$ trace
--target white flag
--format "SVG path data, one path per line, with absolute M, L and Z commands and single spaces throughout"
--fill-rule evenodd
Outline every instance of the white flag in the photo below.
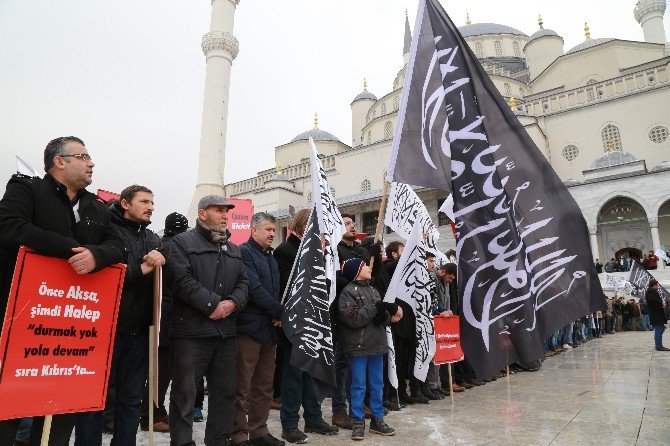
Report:
M 663 250 L 659 249 L 660 250 L 655 251 L 655 255 L 660 259 L 666 262 L 666 264 L 670 264 L 670 259 Z
M 426 207 L 418 196 L 408 184 L 392 182 L 389 191 L 388 204 L 384 220 L 384 224 L 405 239 L 409 238 L 415 222 L 419 222 L 422 232 L 425 236 L 426 249 L 436 255 L 442 261 L 439 263 L 446 263 L 447 261 L 445 254 L 439 251 L 436 245 L 440 235 L 431 218 Z
M 40 177 L 40 174 L 31 166 L 17 155 L 16 154 L 17 172 L 20 174 L 33 177 Z
M 414 226 L 403 252 L 399 260 L 385 296 L 400 299 L 407 303 L 412 309 L 416 319 L 416 333 L 417 345 L 414 369 L 414 376 L 421 381 L 425 381 L 430 363 L 434 356 L 436 347 L 434 327 L 434 322 L 431 312 L 431 279 L 427 269 L 425 258 L 425 248 L 422 229 L 419 222 L 415 222 Z
M 621 290 L 625 292 L 626 294 L 630 294 L 634 288 L 633 284 L 628 281 L 623 277 L 608 273 L 604 273 L 605 285 L 612 288 L 616 291 Z
M 325 240 L 324 255 L 326 276 L 330 281 L 331 284 L 329 296 L 329 303 L 332 303 L 335 298 L 336 290 L 336 281 L 335 274 L 340 268 L 337 246 L 342 239 L 345 232 L 345 225 L 330 188 L 314 142 L 310 137 L 311 157 L 312 195 L 315 204 L 319 227 L 320 234 Z
M 396 363 L 395 350 L 391 327 L 385 327 L 386 331 L 387 344 L 389 349 L 387 354 L 388 372 L 388 378 L 391 385 L 396 389 L 398 389 L 398 381 Z M 388 292 L 385 294 L 384 301 L 394 303 L 396 298 Z

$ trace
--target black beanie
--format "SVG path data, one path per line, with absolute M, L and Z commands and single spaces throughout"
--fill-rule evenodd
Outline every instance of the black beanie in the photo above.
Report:
M 188 229 L 188 222 L 187 218 L 183 215 L 177 212 L 173 212 L 166 217 L 165 222 L 165 227 L 164 234 L 173 236 L 182 233 Z
M 359 258 L 353 258 L 344 262 L 342 269 L 342 275 L 349 281 L 355 280 L 358 275 L 365 264 L 363 260 Z

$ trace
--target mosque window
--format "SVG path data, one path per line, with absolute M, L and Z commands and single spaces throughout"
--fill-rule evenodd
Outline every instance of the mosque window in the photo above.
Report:
M 331 186 L 330 189 L 331 194 L 334 198 L 336 194 L 335 193 L 335 188 Z
M 664 142 L 668 139 L 669 131 L 667 127 L 661 126 L 656 126 L 649 131 L 649 137 L 652 142 L 659 144 Z
M 623 151 L 622 143 L 619 129 L 616 125 L 609 124 L 604 127 L 601 133 L 604 151 L 604 152 L 617 151 Z
M 573 161 L 578 156 L 579 152 L 579 150 L 577 146 L 573 145 L 569 145 L 565 147 L 564 147 L 562 151 L 562 154 L 565 159 L 569 161 Z
M 386 115 L 387 113 L 387 108 L 386 103 L 382 103 L 381 108 L 381 115 Z
M 376 117 L 377 111 L 375 110 L 377 109 L 373 110 L 372 117 L 374 120 Z
M 309 192 L 307 196 L 307 202 L 308 204 L 312 202 L 312 192 Z
M 482 42 L 476 42 L 475 47 L 475 52 L 477 57 L 479 58 L 483 58 L 483 46 Z
M 364 179 L 361 183 L 361 192 L 365 192 L 370 191 L 371 187 L 371 184 L 369 180 L 368 179 Z
M 502 45 L 501 41 L 496 40 L 494 43 L 495 54 L 498 58 L 499 57 L 503 56 Z
M 371 130 L 368 131 L 367 139 L 367 143 L 370 144 L 371 144 L 371 140 L 372 134 Z
M 525 93 L 524 94 L 524 90 L 523 88 L 519 88 L 519 97 L 522 98 L 523 98 Z
M 513 43 L 513 49 L 515 57 L 521 57 L 520 48 L 519 43 L 515 41 Z
M 400 100 L 399 96 L 396 96 L 393 101 L 393 110 L 396 111 L 400 108 L 399 107 Z
M 504 86 L 504 95 L 507 97 L 511 97 L 511 86 L 507 83 L 505 83 Z
M 389 121 L 385 123 L 384 130 L 384 140 L 388 140 L 393 138 L 393 127 L 391 121 Z

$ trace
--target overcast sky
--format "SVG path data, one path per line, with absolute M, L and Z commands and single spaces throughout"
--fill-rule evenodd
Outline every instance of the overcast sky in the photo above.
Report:
M 117 191 L 134 182 L 154 189 L 156 204 L 153 229 L 161 229 L 164 216 L 175 210 L 186 213 L 196 180 L 206 61 L 200 48 L 202 34 L 209 30 L 210 0 L 0 0 L 0 182 L 4 185 L 15 169 L 15 154 L 19 154 L 41 172 L 43 147 L 55 136 L 76 135 L 84 140 L 97 165 L 91 190 L 100 188 Z M 232 70 L 225 176 L 226 183 L 254 176 L 258 171 L 274 166 L 274 148 L 311 127 L 314 112 L 319 112 L 320 126 L 350 145 L 351 131 L 350 102 L 362 89 L 363 77 L 368 77 L 368 89 L 380 97 L 389 92 L 402 61 L 405 7 L 413 27 L 417 0 L 242 0 L 236 12 L 234 35 L 240 40 L 240 51 Z M 522 0 L 441 0 L 446 10 L 458 26 L 465 24 L 466 7 L 473 22 L 493 22 L 513 26 L 529 35 L 538 29 L 537 16 L 541 12 L 545 25 L 564 37 L 566 50 L 584 40 L 584 19 L 589 21 L 592 36 L 643 40 L 642 30 L 633 17 L 634 0 L 612 0 L 608 2 L 589 0 L 555 2 Z

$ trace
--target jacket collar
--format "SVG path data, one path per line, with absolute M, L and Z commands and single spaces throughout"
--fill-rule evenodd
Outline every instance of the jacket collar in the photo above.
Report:
M 291 233 L 289 237 L 288 237 L 286 241 L 290 244 L 297 248 L 299 248 L 301 241 L 301 240 L 298 236 L 293 233 Z
M 48 172 L 44 177 L 44 181 L 46 181 L 49 186 L 53 188 L 65 198 L 69 203 L 74 204 L 79 201 L 82 196 L 87 192 L 86 189 L 79 190 L 73 202 L 70 200 L 67 191 L 67 187 L 63 184 L 58 181 L 51 175 Z
M 247 243 L 252 247 L 262 253 L 266 255 L 271 255 L 273 251 L 273 247 L 269 247 L 267 250 L 263 250 L 259 243 L 258 243 L 250 236 L 248 241 Z
M 136 232 L 140 232 L 145 231 L 150 222 L 146 222 L 138 223 L 134 221 L 128 219 L 124 217 L 124 211 L 120 204 L 116 203 L 109 207 L 113 218 L 113 219 L 119 226 L 124 226 Z

